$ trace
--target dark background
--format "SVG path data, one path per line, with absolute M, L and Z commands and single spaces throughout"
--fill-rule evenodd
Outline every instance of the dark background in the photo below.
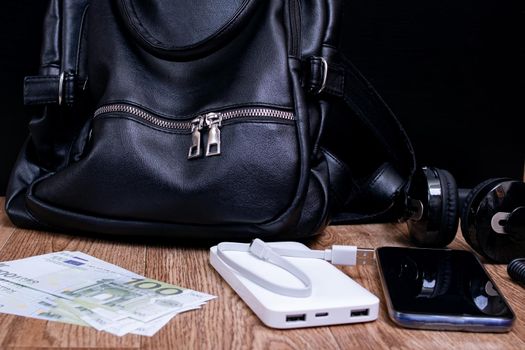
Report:
M 525 155 L 523 124 L 524 116 L 525 14 L 523 1 L 452 0 L 408 1 L 348 0 L 345 47 L 347 53 L 384 97 L 405 127 L 413 143 L 419 163 L 449 169 L 461 187 L 472 187 L 486 178 L 506 176 L 522 179 Z
M 522 178 L 525 154 L 523 131 L 524 71 L 525 57 L 524 52 L 525 14 L 522 1 L 455 0 L 401 1 L 347 0 L 344 26 L 345 44 L 344 50 L 374 85 L 401 120 L 414 144 L 419 163 L 445 168 L 452 172 L 461 187 L 471 187 L 488 177 L 505 176 Z M 22 107 L 22 82 L 24 76 L 37 73 L 42 19 L 48 1 L 20 0 L 3 0 L 0 6 L 0 99 L 2 110 L 0 117 L 0 195 L 4 193 L 9 173 L 19 149 L 27 135 L 27 118 Z

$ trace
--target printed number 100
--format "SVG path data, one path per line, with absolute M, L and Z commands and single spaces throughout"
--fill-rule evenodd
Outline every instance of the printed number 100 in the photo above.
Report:
M 160 283 L 156 281 L 143 279 L 133 279 L 125 284 L 127 284 L 139 289 L 151 290 L 158 294 L 167 296 L 170 295 L 174 295 L 182 293 L 182 289 L 177 288 L 173 286 Z

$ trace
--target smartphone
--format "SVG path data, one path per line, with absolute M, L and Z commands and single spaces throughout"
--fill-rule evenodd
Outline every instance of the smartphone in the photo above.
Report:
M 479 332 L 506 332 L 511 329 L 515 319 L 514 313 L 476 256 L 471 252 L 462 250 L 391 247 L 381 247 L 376 250 L 377 261 L 390 318 L 398 325 L 411 328 L 446 330 L 455 330 Z

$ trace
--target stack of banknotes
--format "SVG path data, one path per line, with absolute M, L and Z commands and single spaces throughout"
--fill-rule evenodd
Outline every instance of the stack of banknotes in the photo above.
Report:
M 120 336 L 130 333 L 139 335 L 152 336 L 179 313 L 199 308 L 215 296 L 155 280 L 149 279 L 81 252 L 64 251 L 0 263 L 0 312 L 10 314 L 91 327 Z

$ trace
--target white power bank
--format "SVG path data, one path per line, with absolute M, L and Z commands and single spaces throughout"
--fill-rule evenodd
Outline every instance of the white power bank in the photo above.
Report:
M 379 299 L 330 263 L 321 259 L 309 258 L 284 257 L 310 277 L 312 284 L 312 294 L 308 297 L 293 297 L 281 295 L 268 290 L 242 276 L 223 261 L 217 254 L 217 246 L 213 246 L 210 250 L 210 263 L 261 320 L 267 326 L 275 328 L 295 328 L 374 321 L 378 316 Z M 248 252 L 226 251 L 227 256 L 243 266 L 273 282 L 295 288 L 303 287 L 302 282 L 290 273 L 279 267 L 258 258 Z M 273 247 L 297 249 L 310 249 L 303 244 L 296 242 L 276 242 L 267 244 Z

